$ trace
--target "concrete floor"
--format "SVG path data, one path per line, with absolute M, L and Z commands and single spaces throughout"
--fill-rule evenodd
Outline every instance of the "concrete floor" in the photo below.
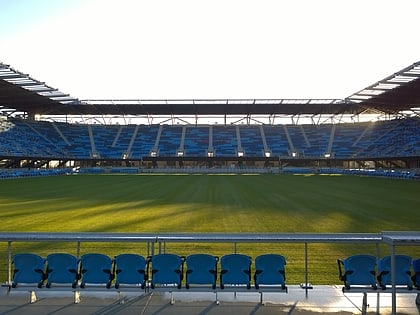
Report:
M 80 303 L 75 304 L 73 293 L 69 292 L 41 290 L 37 294 L 37 299 L 36 303 L 30 303 L 30 292 L 14 291 L 8 293 L 6 288 L 2 288 L 0 296 L 0 314 L 98 314 L 132 314 L 153 315 L 179 314 L 188 315 L 197 314 L 204 315 L 221 314 L 219 315 L 250 314 L 266 315 L 273 314 L 361 314 L 363 293 L 349 293 L 343 294 L 340 286 L 314 286 L 306 295 L 304 290 L 298 286 L 289 286 L 288 293 L 265 293 L 263 297 L 264 305 L 260 304 L 260 295 L 256 292 L 219 292 L 217 296 L 219 304 L 216 303 L 216 295 L 211 292 L 203 293 L 182 291 L 173 293 L 174 304 L 170 304 L 172 294 L 161 292 L 155 292 L 146 294 L 129 292 L 125 294 L 123 298 L 116 292 L 105 292 L 81 291 Z M 368 314 L 391 314 L 391 293 L 368 293 Z M 418 290 L 410 293 L 397 294 L 397 314 L 420 314 L 420 305 L 416 304 Z

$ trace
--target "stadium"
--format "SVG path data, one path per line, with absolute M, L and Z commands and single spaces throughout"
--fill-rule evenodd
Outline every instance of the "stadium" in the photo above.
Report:
M 136 167 L 140 171 L 153 168 L 243 168 L 254 167 L 262 169 L 268 167 L 288 171 L 288 166 L 319 171 L 325 168 L 368 170 L 407 171 L 408 176 L 415 177 L 420 166 L 419 101 L 420 63 L 417 62 L 343 99 L 231 99 L 149 100 L 78 100 L 22 73 L 5 64 L 0 64 L 1 88 L 1 167 L 3 176 L 6 169 L 43 169 L 67 167 L 77 168 L 96 167 Z M 201 123 L 212 119 L 214 124 Z
M 11 244 L 13 239 L 13 251 L 28 251 L 46 255 L 54 251 L 66 251 L 70 241 L 66 233 L 70 232 L 72 242 L 79 235 L 78 255 L 81 241 L 86 243 L 81 252 L 101 251 L 112 256 L 118 254 L 110 243 L 117 242 L 120 250 L 131 250 L 132 244 L 123 243 L 112 233 L 122 233 L 130 239 L 130 233 L 147 233 L 149 238 L 141 252 L 149 254 L 154 240 L 167 232 L 167 243 L 159 244 L 159 251 L 181 252 L 184 256 L 199 251 L 214 251 L 221 256 L 232 251 L 230 243 L 235 243 L 235 250 L 254 256 L 274 251 L 283 253 L 290 260 L 287 280 L 308 290 L 309 284 L 302 277 L 308 257 L 302 257 L 301 245 L 316 242 L 311 260 L 314 273 L 311 280 L 318 284 L 338 284 L 336 260 L 363 250 L 375 253 L 388 251 L 388 246 L 381 241 L 389 235 L 382 231 L 417 231 L 419 225 L 418 212 L 418 193 L 420 174 L 420 62 L 416 62 L 343 99 L 176 99 L 154 100 L 132 99 L 101 99 L 79 100 L 25 74 L 6 64 L 0 63 L 0 167 L 3 233 L 1 275 L 11 274 L 5 262 L 11 255 Z M 344 240 L 335 233 L 369 233 L 367 244 L 359 244 L 359 240 Z M 290 241 L 289 234 L 280 236 L 275 242 L 268 238 L 274 233 L 304 234 L 309 238 Z M 420 257 L 418 246 L 403 246 L 400 252 L 414 258 Z M 88 233 L 110 233 L 97 245 Z M 248 233 L 252 238 L 259 232 L 263 237 L 257 247 L 250 238 L 240 238 Z M 186 233 L 198 242 L 184 244 L 179 233 Z M 48 233 L 63 241 L 50 244 L 43 233 Z M 316 233 L 331 233 L 322 241 L 317 240 Z M 199 241 L 201 233 L 211 233 L 205 241 Z M 418 245 L 418 232 L 413 232 L 413 244 Z

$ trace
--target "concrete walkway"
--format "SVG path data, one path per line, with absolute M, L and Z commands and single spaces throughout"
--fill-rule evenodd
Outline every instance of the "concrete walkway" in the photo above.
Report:
M 101 292 L 81 291 L 81 299 L 79 304 L 74 304 L 73 292 L 62 292 L 43 290 L 37 293 L 37 301 L 31 304 L 29 298 L 29 292 L 7 292 L 6 288 L 2 288 L 0 296 L 0 314 L 60 314 L 132 314 L 153 315 L 178 314 L 189 315 L 196 314 L 205 315 L 218 314 L 222 315 L 245 314 L 265 315 L 274 314 L 287 314 L 291 315 L 308 314 L 362 314 L 362 293 L 349 293 L 343 294 L 340 286 L 316 286 L 308 292 L 307 297 L 305 291 L 298 286 L 289 286 L 289 293 L 264 293 L 264 306 L 260 302 L 260 295 L 255 292 L 226 292 L 218 293 L 219 304 L 215 303 L 216 297 L 214 293 L 176 292 L 172 295 L 176 303 L 170 304 L 171 297 L 170 293 L 154 292 L 149 294 L 127 293 L 121 301 L 117 292 Z M 391 293 L 368 293 L 368 314 L 391 314 Z M 420 306 L 416 304 L 418 290 L 411 293 L 397 294 L 397 308 L 398 314 L 420 314 Z

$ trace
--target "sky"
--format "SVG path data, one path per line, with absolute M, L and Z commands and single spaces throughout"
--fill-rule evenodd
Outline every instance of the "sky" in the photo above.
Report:
M 79 99 L 285 99 L 309 98 L 314 99 L 342 99 L 420 60 L 420 48 L 418 16 L 420 1 L 414 0 L 209 0 L 0 0 L 0 61 L 50 86 Z

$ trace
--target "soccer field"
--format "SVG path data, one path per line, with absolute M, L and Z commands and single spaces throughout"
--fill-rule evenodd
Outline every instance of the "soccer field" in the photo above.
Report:
M 29 178 L 0 181 L 0 218 L 3 231 L 98 232 L 126 232 L 149 233 L 180 232 L 201 233 L 205 232 L 242 233 L 311 232 L 317 233 L 402 231 L 407 230 L 419 230 L 420 182 L 394 179 L 350 176 L 324 176 L 320 175 L 302 176 L 270 174 L 260 175 L 230 175 L 226 174 L 210 175 L 83 175 Z M 314 244 L 309 246 L 310 280 L 313 284 L 338 283 L 336 259 L 361 251 L 376 254 L 376 246 L 352 244 Z M 238 244 L 237 251 L 254 257 L 260 253 L 274 252 L 286 255 L 288 282 L 298 283 L 303 281 L 304 244 Z M 167 251 L 185 255 L 195 252 L 205 252 L 220 256 L 233 250 L 233 244 L 168 244 Z M 13 245 L 13 252 L 29 251 L 44 255 L 52 252 L 63 251 L 75 254 L 76 244 L 48 243 L 20 243 Z M 128 251 L 146 255 L 146 246 L 142 244 L 96 244 L 82 244 L 82 253 L 90 251 L 103 252 L 111 256 Z M 7 279 L 6 265 L 7 259 L 6 244 L 1 244 L 1 264 L 0 269 L 2 281 Z M 420 258 L 420 249 L 416 247 L 400 247 L 399 251 Z M 382 255 L 387 255 L 389 250 L 385 247 L 380 249 Z

